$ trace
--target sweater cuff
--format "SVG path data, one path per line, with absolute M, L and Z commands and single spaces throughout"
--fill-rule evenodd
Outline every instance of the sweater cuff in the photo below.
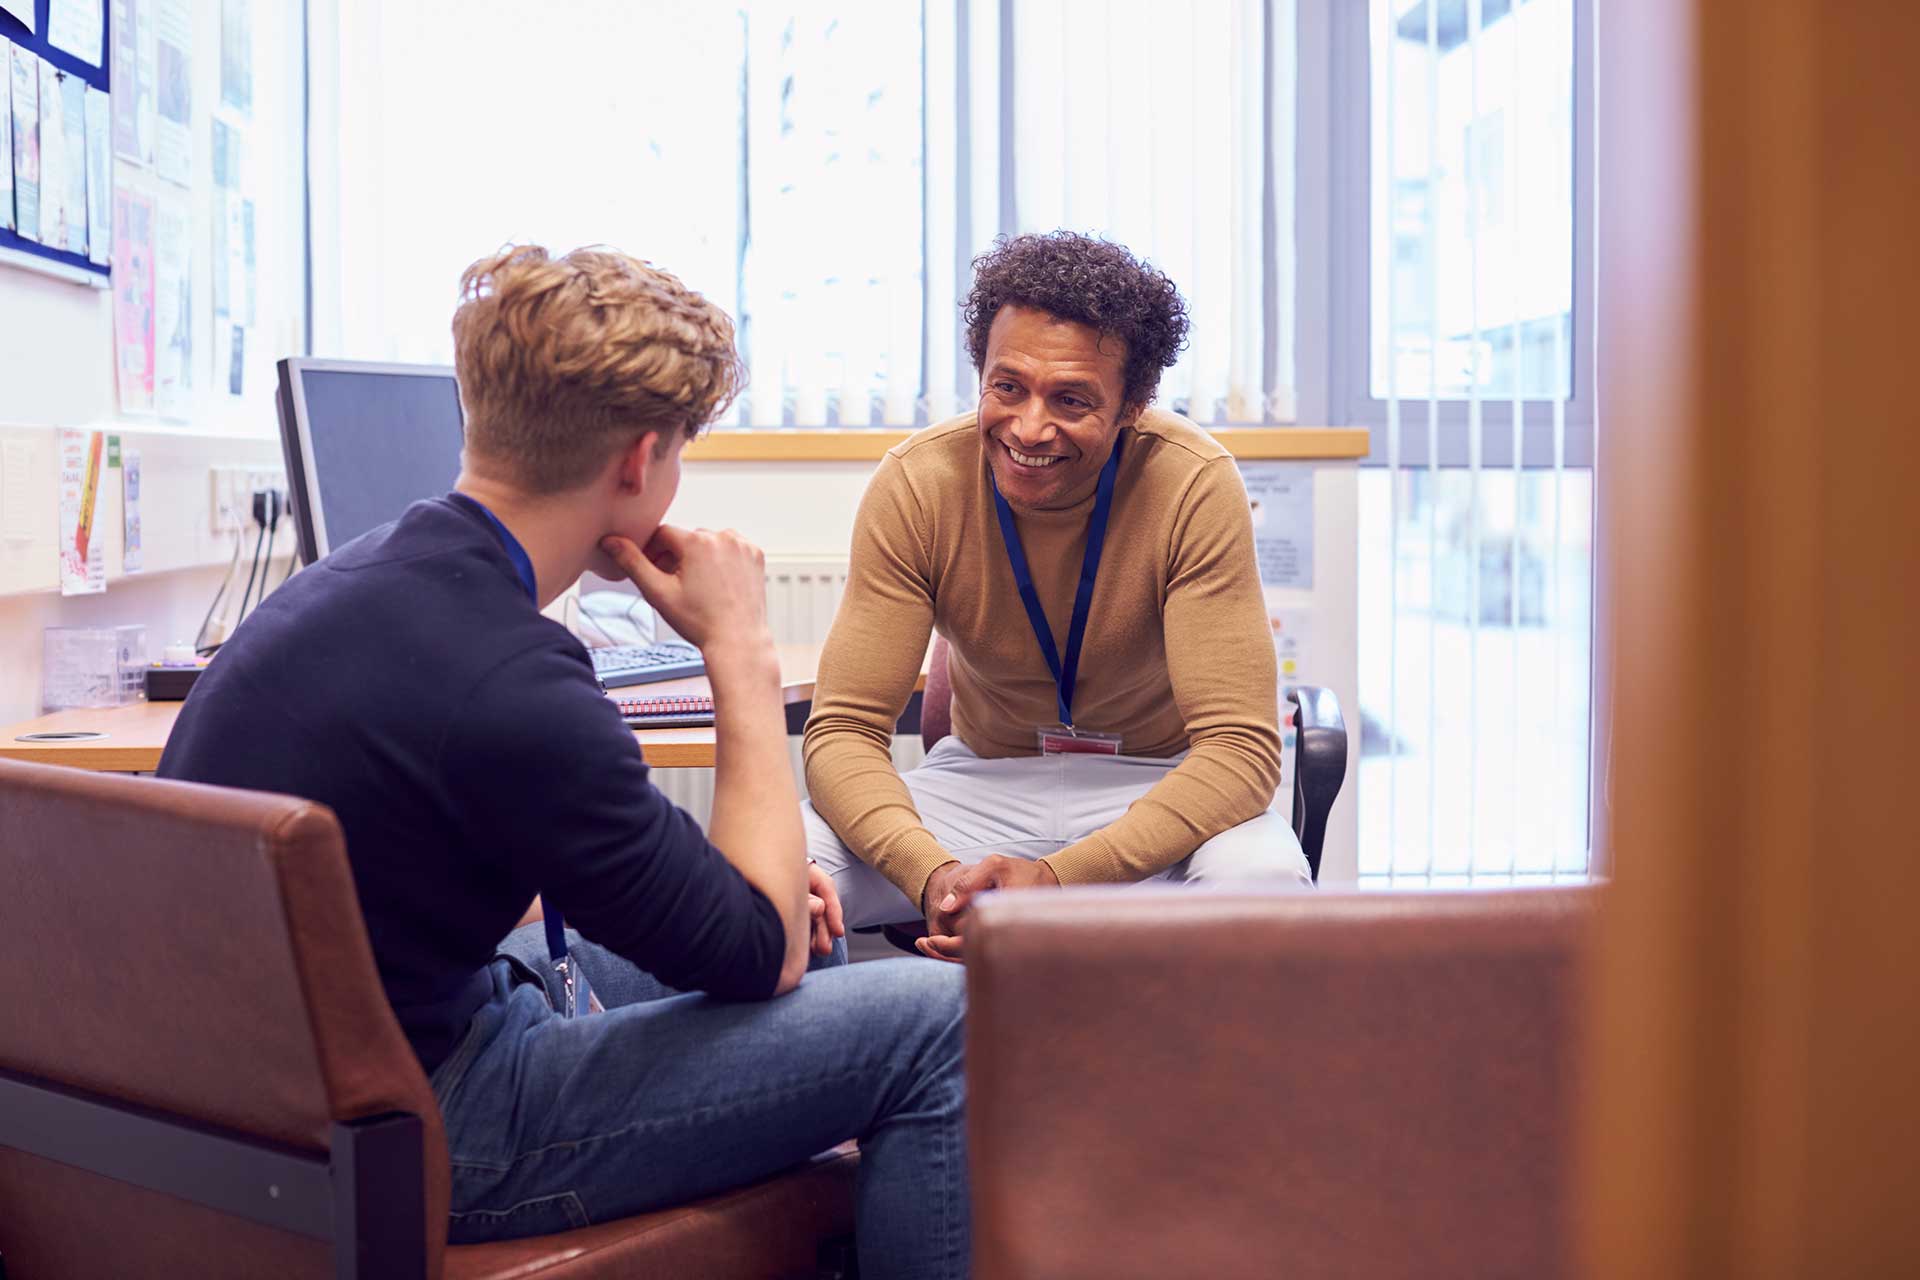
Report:
M 893 843 L 884 856 L 876 857 L 873 866 L 904 894 L 916 912 L 920 910 L 926 884 L 933 871 L 943 864 L 955 860 L 930 832 L 923 828 L 906 831 Z
M 1061 885 L 1125 883 L 1132 880 L 1113 847 L 1101 832 L 1095 832 L 1087 837 L 1040 859 L 1052 870 Z

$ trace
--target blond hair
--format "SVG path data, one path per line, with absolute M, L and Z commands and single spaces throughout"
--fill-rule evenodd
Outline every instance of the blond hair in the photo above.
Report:
M 733 324 L 722 310 L 667 272 L 608 248 L 580 248 L 556 260 L 537 245 L 512 245 L 467 267 L 461 278 L 461 302 L 452 320 L 457 378 L 466 414 L 466 447 L 471 454 L 504 468 L 511 480 L 536 493 L 551 493 L 578 487 L 592 479 L 614 453 L 650 431 L 661 432 L 663 445 L 677 432 L 690 440 L 725 409 L 745 383 L 745 368 L 733 345 Z

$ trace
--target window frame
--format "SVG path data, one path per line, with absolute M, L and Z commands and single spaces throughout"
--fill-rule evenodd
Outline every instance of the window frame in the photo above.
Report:
M 1370 5 L 1352 0 L 1299 0 L 1299 47 L 1297 192 L 1325 191 L 1324 200 L 1301 200 L 1300 283 L 1296 304 L 1302 418 L 1372 428 L 1373 449 L 1361 465 L 1382 467 L 1388 462 L 1388 404 L 1371 389 L 1372 218 Z M 1573 377 L 1571 398 L 1564 403 L 1564 468 L 1590 470 L 1595 456 L 1594 302 L 1595 77 L 1592 0 L 1573 0 L 1573 326 L 1568 351 Z M 1480 466 L 1490 470 L 1513 466 L 1511 397 L 1482 398 Z M 1522 469 L 1553 468 L 1553 401 L 1527 398 L 1522 401 Z M 1469 466 L 1469 401 L 1442 397 L 1436 414 L 1440 467 Z M 1427 467 L 1428 401 L 1423 395 L 1399 400 L 1401 467 Z

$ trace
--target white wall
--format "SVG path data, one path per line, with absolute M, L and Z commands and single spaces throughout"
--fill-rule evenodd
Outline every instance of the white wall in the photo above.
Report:
M 115 378 L 111 293 L 12 266 L 0 266 L 0 440 L 27 444 L 24 512 L 0 512 L 0 532 L 16 521 L 32 530 L 25 540 L 0 540 L 0 724 L 38 712 L 41 631 L 44 626 L 112 621 L 146 623 L 152 648 L 192 634 L 219 580 L 206 566 L 226 564 L 234 545 L 234 535 L 214 536 L 209 526 L 209 468 L 216 466 L 281 467 L 273 402 L 273 362 L 300 349 L 304 328 L 298 183 L 299 7 L 253 4 L 253 111 L 250 123 L 222 112 L 245 131 L 244 189 L 256 204 L 259 323 L 249 336 L 244 395 L 235 398 L 213 388 L 211 124 L 220 102 L 221 0 L 194 0 L 193 113 L 194 181 L 189 189 L 161 182 L 150 170 L 115 159 L 115 184 L 186 200 L 191 214 L 195 405 L 189 421 L 171 422 L 120 412 Z M 122 579 L 120 474 L 104 472 L 96 525 L 105 535 L 109 587 L 104 597 L 62 599 L 57 593 L 55 431 L 64 427 L 108 430 L 143 451 L 145 575 Z

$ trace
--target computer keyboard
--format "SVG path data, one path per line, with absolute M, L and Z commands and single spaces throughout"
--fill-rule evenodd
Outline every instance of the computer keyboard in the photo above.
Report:
M 602 685 L 609 688 L 649 683 L 705 674 L 704 663 L 698 650 L 690 645 L 678 642 L 664 642 L 651 645 L 597 648 L 589 650 L 596 673 Z

